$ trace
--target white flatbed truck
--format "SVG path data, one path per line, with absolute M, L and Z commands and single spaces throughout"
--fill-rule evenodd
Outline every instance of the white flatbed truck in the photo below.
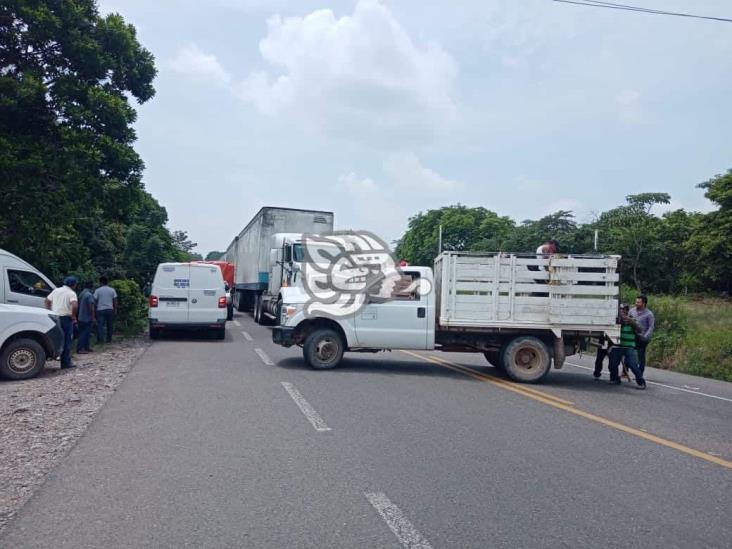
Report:
M 566 357 L 586 348 L 591 338 L 618 340 L 618 256 L 578 256 L 556 255 L 545 257 L 528 254 L 442 252 L 435 261 L 434 271 L 427 267 L 404 267 L 401 288 L 413 286 L 416 280 L 432 291 L 396 292 L 387 302 L 369 303 L 355 313 L 343 317 L 309 316 L 304 313 L 308 297 L 301 287 L 283 288 L 280 324 L 273 329 L 273 341 L 286 347 L 301 345 L 306 363 L 317 369 L 334 368 L 341 362 L 344 352 L 370 352 L 399 349 L 482 353 L 492 365 L 504 369 L 509 377 L 519 382 L 536 382 L 545 378 L 552 366 L 561 368 Z

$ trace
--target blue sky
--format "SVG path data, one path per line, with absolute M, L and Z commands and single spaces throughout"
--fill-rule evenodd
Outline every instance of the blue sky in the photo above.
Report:
M 138 151 L 146 162 L 145 186 L 168 210 L 171 228 L 187 230 L 201 253 L 224 248 L 262 205 L 333 210 L 338 228 L 368 229 L 391 241 L 402 235 L 409 217 L 423 210 L 456 203 L 486 207 L 521 221 L 562 209 L 572 209 L 580 222 L 623 202 L 626 194 L 659 190 L 672 194 L 672 207 L 706 211 L 711 207 L 694 185 L 732 167 L 732 24 L 583 7 L 543 0 L 496 0 L 445 2 L 396 1 L 172 0 L 102 0 L 101 12 L 119 11 L 137 29 L 140 40 L 157 58 L 156 98 L 138 109 Z M 727 0 L 633 0 L 636 5 L 732 18 L 732 4 Z

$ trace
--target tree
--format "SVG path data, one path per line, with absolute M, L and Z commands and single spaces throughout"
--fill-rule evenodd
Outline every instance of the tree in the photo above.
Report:
M 131 98 L 142 104 L 154 96 L 152 82 L 156 72 L 153 57 L 137 40 L 135 29 L 116 14 L 100 17 L 94 0 L 47 2 L 36 0 L 10 0 L 0 4 L 0 176 L 3 192 L 0 204 L 0 246 L 17 252 L 55 277 L 68 272 L 92 272 L 99 269 L 119 271 L 130 221 L 142 192 L 141 176 L 144 165 L 133 148 L 136 113 L 129 103 Z
M 702 216 L 694 228 L 685 246 L 690 261 L 705 287 L 732 294 L 732 168 L 727 173 L 718 175 L 709 180 L 697 186 L 705 190 L 705 197 L 718 205 L 719 209 Z
M 217 251 L 211 251 L 205 256 L 205 260 L 207 261 L 220 260 L 224 258 L 225 252 Z
M 187 231 L 175 230 L 172 234 L 172 239 L 174 247 L 178 250 L 186 254 L 190 254 L 193 249 L 199 244 L 191 241 L 188 236 Z
M 438 252 L 440 225 L 442 228 L 442 250 L 454 251 L 475 250 L 485 246 L 499 246 L 514 223 L 508 218 L 502 217 L 482 207 L 470 208 L 459 204 L 418 214 L 410 219 L 407 232 L 399 242 L 396 251 L 396 255 L 415 265 L 431 265 Z
M 654 269 L 662 252 L 662 244 L 658 238 L 660 230 L 660 219 L 650 213 L 654 205 L 670 203 L 670 196 L 666 193 L 643 193 L 626 197 L 627 204 L 616 208 L 602 214 L 596 224 L 604 236 L 602 250 L 606 253 L 614 253 L 622 256 L 623 266 L 628 269 L 630 280 L 638 291 L 643 291 L 644 282 L 652 280 L 655 276 Z

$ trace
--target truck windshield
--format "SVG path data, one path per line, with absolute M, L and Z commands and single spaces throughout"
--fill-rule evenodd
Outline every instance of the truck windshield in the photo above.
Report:
M 292 245 L 292 260 L 295 262 L 303 262 L 305 257 L 304 250 L 302 244 L 297 243 Z

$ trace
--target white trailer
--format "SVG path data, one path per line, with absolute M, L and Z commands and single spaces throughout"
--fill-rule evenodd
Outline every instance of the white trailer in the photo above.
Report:
M 329 232 L 333 230 L 334 217 L 333 212 L 275 207 L 263 207 L 234 239 L 226 250 L 225 260 L 235 264 L 234 305 L 239 311 L 253 311 L 258 322 L 265 321 L 265 314 L 274 319 L 277 298 L 285 267 L 291 267 L 295 258 L 299 256 L 297 235 Z M 285 236 L 281 233 L 292 233 Z
M 578 256 L 556 255 L 549 257 L 505 253 L 479 254 L 444 252 L 435 260 L 435 275 L 429 267 L 404 267 L 404 280 L 397 284 L 391 300 L 368 304 L 354 314 L 341 317 L 310 316 L 305 314 L 306 295 L 300 288 L 287 288 L 282 291 L 284 301 L 280 327 L 273 329 L 273 341 L 284 346 L 301 345 L 306 363 L 317 369 L 337 367 L 345 351 L 372 351 L 400 349 L 437 350 L 452 352 L 480 352 L 496 367 L 503 368 L 512 379 L 524 382 L 535 382 L 544 378 L 550 370 L 552 361 L 556 369 L 562 367 L 565 357 L 586 348 L 590 338 L 618 340 L 618 256 Z M 432 288 L 427 294 L 415 290 L 405 294 L 403 288 L 410 287 Z

